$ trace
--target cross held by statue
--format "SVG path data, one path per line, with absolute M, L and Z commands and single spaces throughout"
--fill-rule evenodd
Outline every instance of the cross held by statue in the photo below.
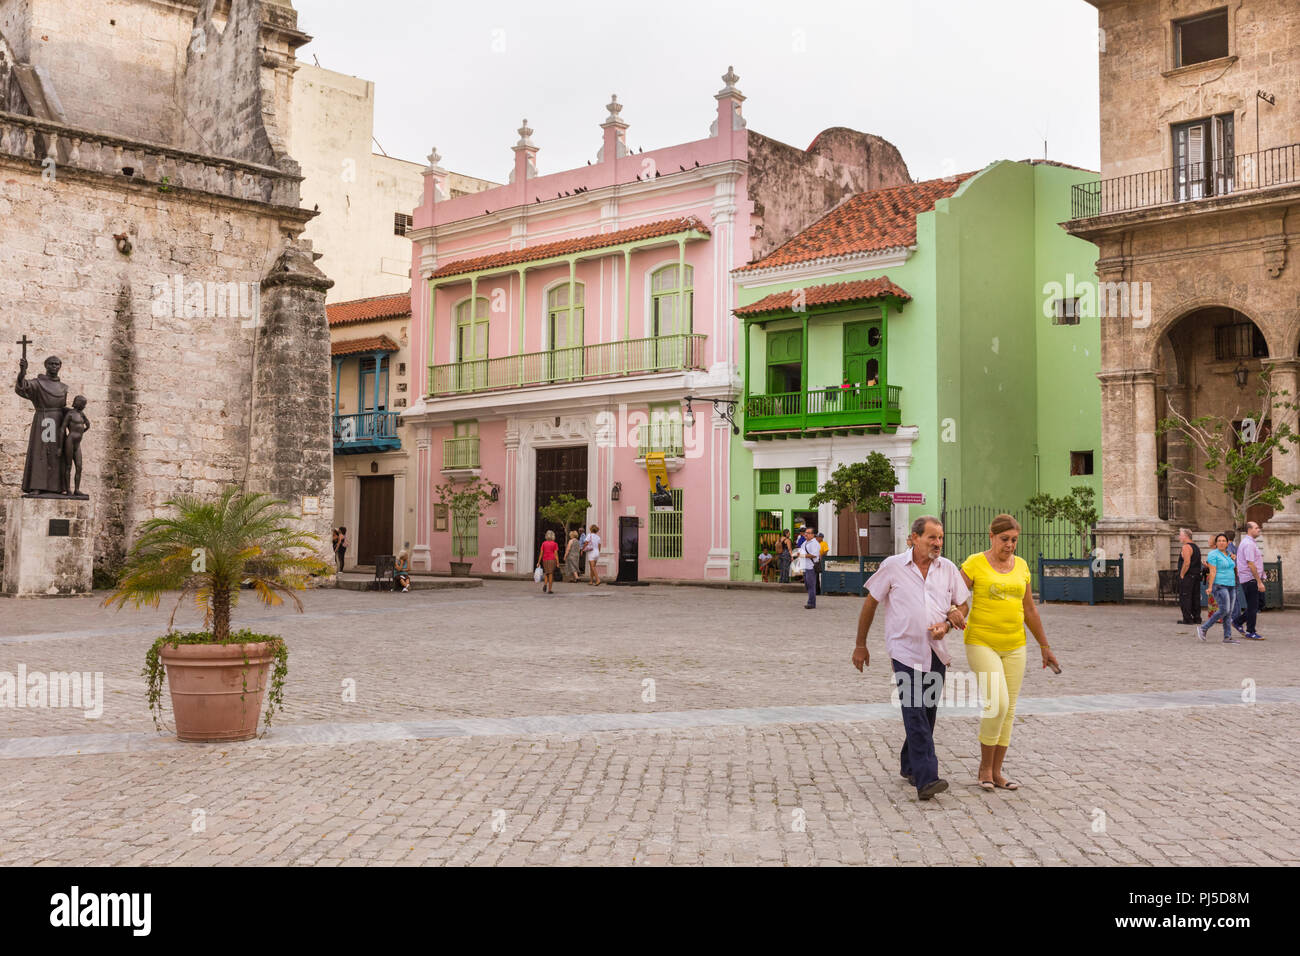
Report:
M 27 361 L 27 346 L 35 343 L 24 334 L 20 340 L 16 344 L 20 345 L 22 349 L 22 361 Z

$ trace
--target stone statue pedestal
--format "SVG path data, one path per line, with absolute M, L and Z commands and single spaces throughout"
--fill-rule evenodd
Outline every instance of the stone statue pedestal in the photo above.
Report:
M 3 594 L 14 596 L 52 596 L 88 594 L 92 589 L 93 545 L 93 510 L 91 501 L 65 498 L 32 498 L 16 497 L 8 500 L 4 549 Z

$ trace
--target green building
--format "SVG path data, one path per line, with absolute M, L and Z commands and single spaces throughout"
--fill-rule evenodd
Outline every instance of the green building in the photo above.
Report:
M 902 551 L 911 518 L 972 505 L 1017 508 L 1038 491 L 1062 495 L 1078 484 L 1092 486 L 1100 503 L 1099 323 L 1080 315 L 1079 300 L 1094 281 L 1096 246 L 1068 235 L 1058 224 L 1070 218 L 1071 186 L 1098 180 L 1095 173 L 1044 161 L 998 162 L 979 172 L 855 195 L 765 257 L 736 271 L 745 392 L 731 458 L 733 576 L 746 581 L 757 577 L 757 552 L 779 532 L 809 522 L 826 534 L 833 554 L 855 555 L 854 535 L 861 535 L 864 555 Z M 809 498 L 837 466 L 865 459 L 874 450 L 892 460 L 901 491 L 924 493 L 926 503 L 862 517 L 809 508 Z

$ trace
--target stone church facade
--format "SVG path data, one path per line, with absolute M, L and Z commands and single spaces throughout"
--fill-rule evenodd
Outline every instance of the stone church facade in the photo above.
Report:
M 71 392 L 89 398 L 85 489 L 95 505 L 95 564 L 111 569 L 120 562 L 138 527 L 178 493 L 212 494 L 230 483 L 270 493 L 305 513 L 303 525 L 328 539 L 332 510 L 328 333 L 323 304 L 330 282 L 316 267 L 310 245 L 299 238 L 313 213 L 299 208 L 300 170 L 286 149 L 296 49 L 306 42 L 290 0 L 123 0 L 110 4 L 44 0 L 0 0 L 0 329 L 4 374 L 14 381 L 20 335 L 35 340 L 29 356 L 32 376 L 48 354 L 59 355 Z M 31 411 L 8 387 L 0 408 L 0 502 L 18 496 Z
M 1074 210 L 1066 230 L 1099 245 L 1099 297 L 1107 301 L 1102 323 L 1103 516 L 1096 541 L 1110 555 L 1124 554 L 1127 593 L 1154 597 L 1158 570 L 1174 567 L 1171 544 L 1179 526 L 1190 527 L 1204 550 L 1212 532 L 1227 530 L 1232 523 L 1223 492 L 1157 476 L 1158 465 L 1203 472 L 1205 464 L 1191 444 L 1157 434 L 1157 424 L 1175 407 L 1190 417 L 1213 415 L 1239 421 L 1259 410 L 1258 384 L 1261 371 L 1271 367 L 1274 387 L 1296 397 L 1300 349 L 1300 268 L 1293 248 L 1300 230 L 1300 78 L 1295 67 L 1295 38 L 1300 29 L 1300 7 L 1290 0 L 1088 0 L 1100 10 L 1100 59 L 1102 182 L 1074 190 Z M 1263 507 L 1250 516 L 1263 524 L 1262 550 L 1268 563 L 1281 556 L 1288 603 L 1300 595 L 1300 501 L 1291 498 L 1279 513 Z M 1300 446 L 1272 455 L 1271 472 L 1289 482 L 1300 482 Z M 1277 405 L 1266 423 L 1296 425 L 1296 410 Z

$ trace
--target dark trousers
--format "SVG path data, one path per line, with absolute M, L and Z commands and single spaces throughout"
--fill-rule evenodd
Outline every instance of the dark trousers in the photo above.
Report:
M 1201 620 L 1201 588 L 1202 582 L 1199 576 L 1190 573 L 1179 578 L 1179 602 L 1184 623 L 1194 623 L 1199 624 Z
M 778 583 L 790 583 L 790 576 L 791 556 L 789 552 L 782 552 L 778 557 L 779 574 Z
M 918 791 L 938 778 L 938 766 L 933 741 L 933 730 L 936 722 L 938 705 L 946 672 L 945 667 L 932 651 L 931 670 L 927 672 L 916 670 L 890 659 L 901 694 L 901 708 L 906 737 L 900 755 L 900 774 L 913 777 Z
M 1261 593 L 1257 584 L 1254 580 L 1244 581 L 1241 587 L 1244 597 L 1244 605 L 1238 609 L 1234 621 L 1237 626 L 1242 627 L 1248 633 L 1255 633 Z
M 814 569 L 809 569 L 804 572 L 804 581 L 807 593 L 807 606 L 816 607 L 817 582 L 817 575 Z

